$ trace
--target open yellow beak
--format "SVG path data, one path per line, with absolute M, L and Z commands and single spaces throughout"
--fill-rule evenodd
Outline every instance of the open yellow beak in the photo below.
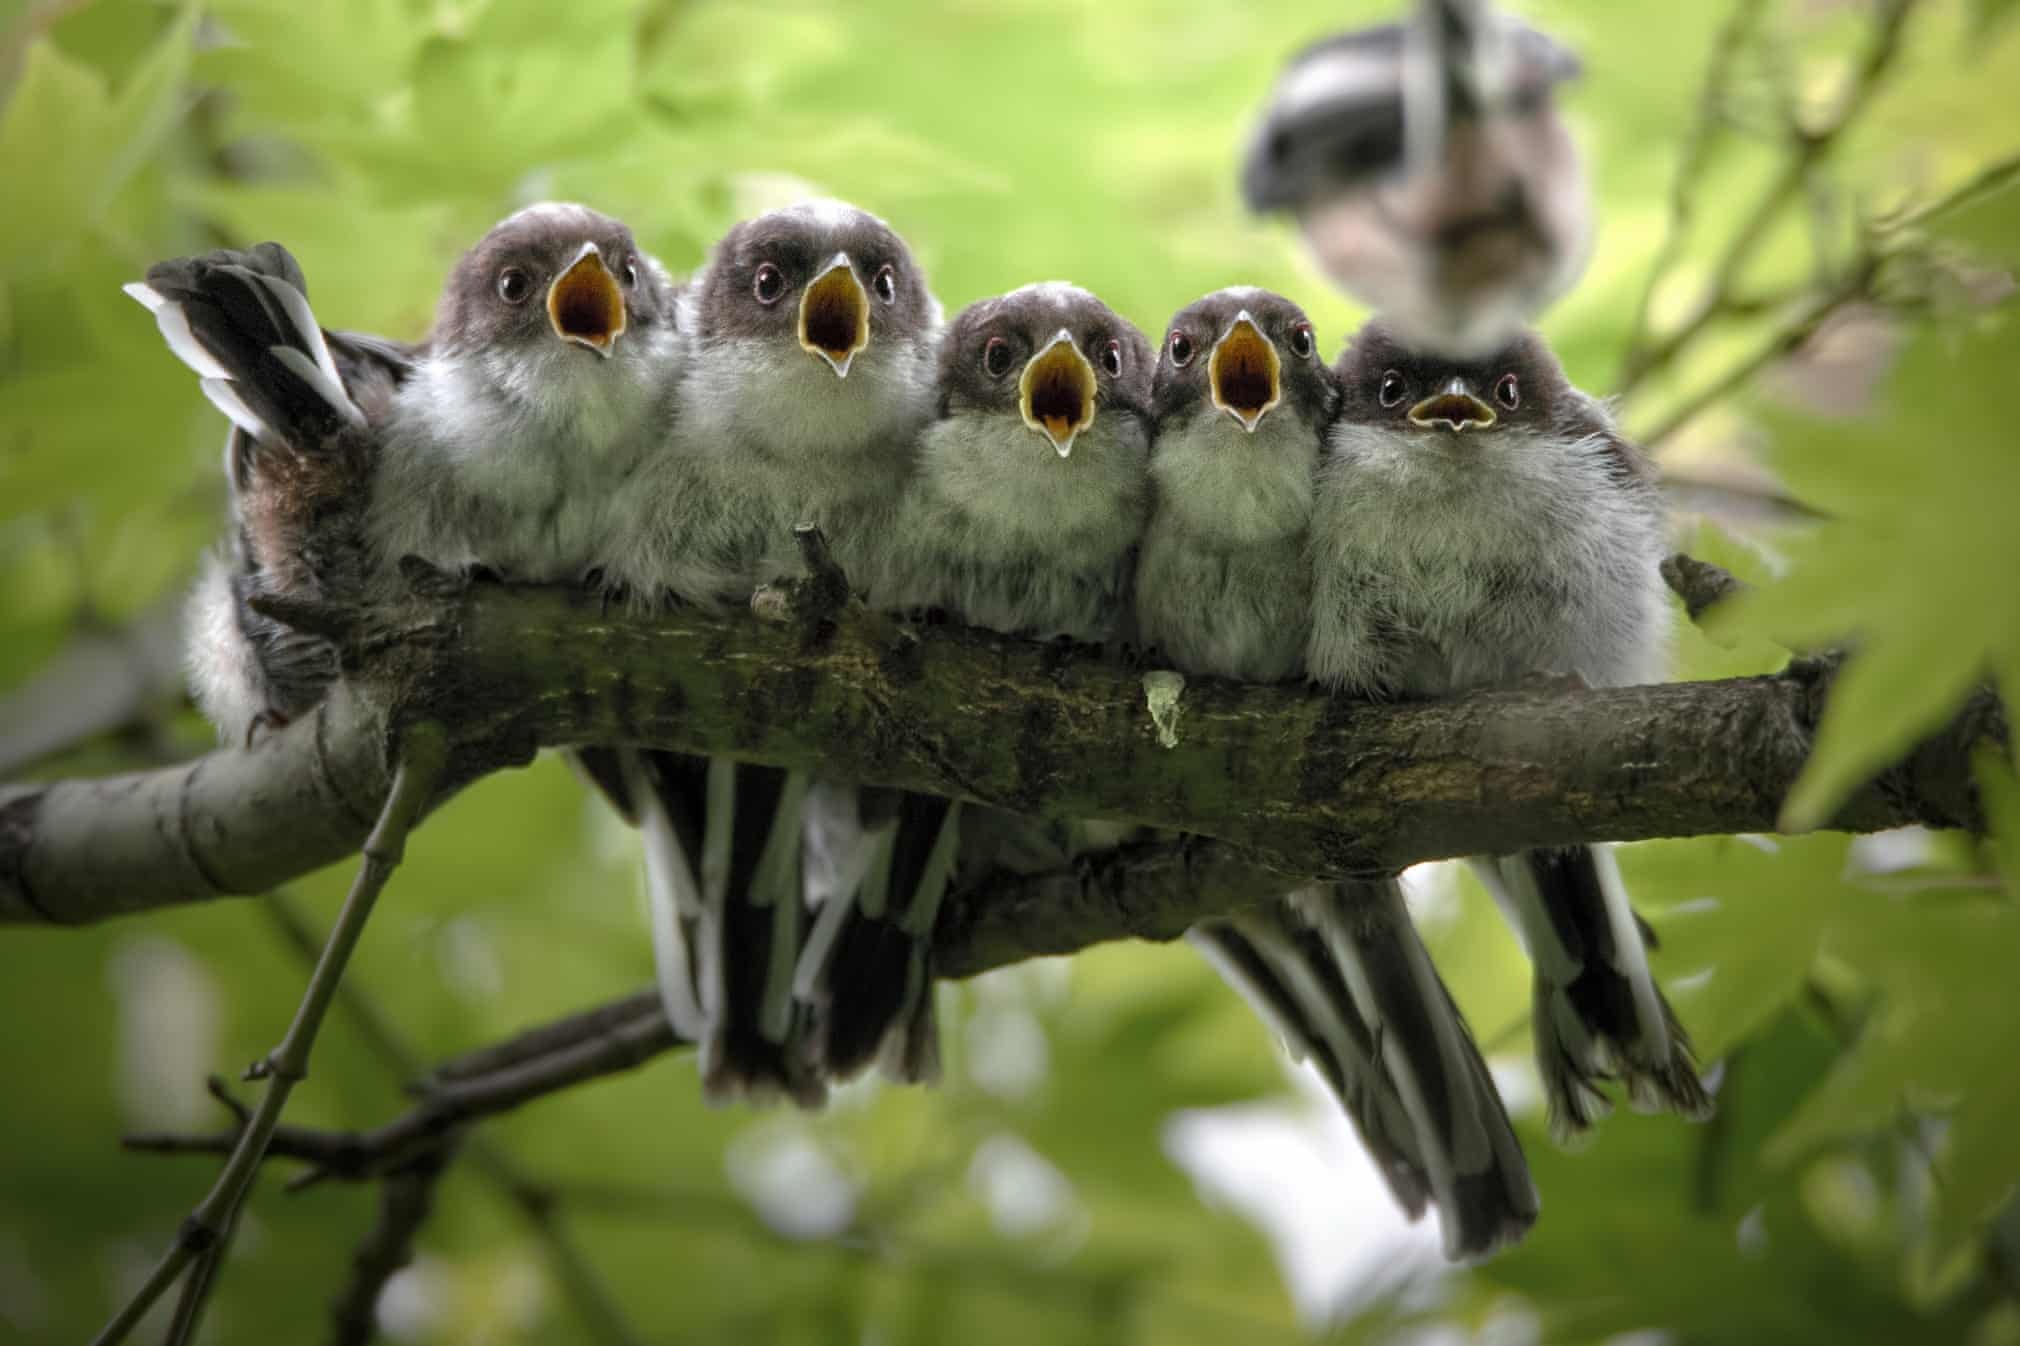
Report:
M 585 243 L 575 260 L 550 285 L 545 303 L 552 328 L 563 341 L 578 343 L 608 358 L 627 325 L 627 312 L 619 282 L 604 263 L 596 243 Z
M 826 361 L 838 377 L 846 378 L 854 356 L 870 343 L 869 299 L 846 253 L 838 253 L 805 289 L 800 302 L 797 333 L 801 348 Z
M 1209 358 L 1208 371 L 1213 406 L 1234 416 L 1248 433 L 1254 432 L 1266 414 L 1281 402 L 1281 361 L 1274 344 L 1262 332 L 1244 309 L 1214 347 Z
M 1075 439 L 1095 421 L 1097 383 L 1095 371 L 1067 330 L 1062 328 L 1026 365 L 1019 380 L 1020 410 L 1024 424 L 1048 438 L 1062 459 L 1069 456 Z
M 1441 393 L 1425 398 L 1410 408 L 1407 418 L 1415 425 L 1426 428 L 1441 428 L 1461 433 L 1469 428 L 1484 430 L 1496 424 L 1497 415 L 1493 407 L 1472 393 L 1463 380 L 1455 377 Z

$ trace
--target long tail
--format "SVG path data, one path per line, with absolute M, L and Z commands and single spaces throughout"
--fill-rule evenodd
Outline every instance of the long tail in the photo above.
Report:
M 809 796 L 804 824 L 809 854 L 808 900 L 818 913 L 795 975 L 795 993 L 813 1014 L 811 1048 L 818 1066 L 833 1079 L 846 1079 L 877 1062 L 887 1076 L 902 1083 L 937 1080 L 939 1060 L 930 954 L 933 926 L 952 875 L 959 841 L 959 806 L 932 795 L 824 786 Z
M 149 309 L 173 353 L 198 374 L 203 392 L 234 423 L 224 451 L 235 524 L 230 558 L 211 562 L 191 601 L 188 664 L 198 701 L 226 740 L 244 742 L 256 725 L 283 723 L 314 705 L 337 675 L 336 655 L 324 641 L 289 629 L 252 610 L 256 595 L 356 597 L 366 570 L 360 520 L 369 489 L 374 449 L 360 400 L 382 407 L 410 368 L 410 349 L 378 338 L 324 334 L 310 310 L 302 271 L 286 249 L 272 243 L 161 262 L 125 291 Z
M 1667 1108 L 1694 1120 L 1710 1116 L 1714 1104 L 1700 1079 L 1690 1041 L 1655 983 L 1646 955 L 1650 941 L 1632 909 L 1612 853 L 1600 847 L 1547 848 L 1474 862 L 1521 937 L 1534 966 L 1533 1019 L 1538 1062 L 1546 1094 L 1553 1137 L 1569 1142 L 1610 1111 L 1611 1104 L 1598 1085 L 1603 1079 L 1621 1080 L 1634 1107 L 1645 1112 Z
M 703 1089 L 712 1100 L 788 1098 L 804 1108 L 825 1102 L 826 1087 L 807 1050 L 808 1015 L 792 996 L 792 972 L 803 938 L 798 817 L 806 786 L 804 778 L 780 769 L 636 749 L 587 749 L 576 754 L 578 764 L 644 835 L 657 984 L 670 1024 L 698 1044 Z
M 1486 1064 L 1412 926 L 1398 884 L 1391 880 L 1310 888 L 1263 909 L 1193 931 L 1191 937 L 1300 1054 L 1313 1060 L 1353 1121 L 1400 1204 L 1414 1218 L 1429 1204 L 1437 1207 L 1448 1258 L 1484 1257 L 1519 1240 L 1536 1218 L 1539 1201 L 1524 1158 Z
M 297 261 L 278 243 L 264 243 L 247 250 L 225 250 L 158 263 L 148 269 L 146 280 L 123 288 L 151 311 L 171 350 L 198 375 L 205 395 L 237 426 L 258 441 L 306 445 L 323 440 L 346 426 L 363 427 L 366 416 L 348 388 L 306 297 L 306 283 Z

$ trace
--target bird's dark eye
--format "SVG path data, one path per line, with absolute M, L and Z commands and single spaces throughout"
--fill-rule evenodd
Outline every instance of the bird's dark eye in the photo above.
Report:
M 1406 384 L 1402 375 L 1393 369 L 1382 374 L 1378 390 L 1378 400 L 1384 408 L 1393 408 L 1403 401 L 1406 391 Z
M 786 290 L 786 278 L 778 267 L 768 262 L 760 265 L 756 272 L 753 284 L 753 293 L 758 302 L 765 305 L 776 303 Z
M 894 303 L 896 295 L 895 271 L 893 266 L 887 264 L 878 271 L 873 281 L 873 286 L 879 299 L 886 304 Z
M 1123 353 L 1119 340 L 1109 339 L 1103 348 L 1101 354 L 1101 364 L 1111 377 L 1120 377 L 1123 367 Z
M 1502 407 L 1511 412 L 1517 409 L 1520 404 L 1519 382 L 1515 373 L 1507 373 L 1500 378 L 1495 387 L 1494 394 L 1497 401 Z
M 984 370 L 992 377 L 1002 377 L 1008 373 L 1014 361 L 1014 355 L 1009 342 L 1000 337 L 991 337 L 985 345 L 982 359 Z
M 1301 322 L 1292 329 L 1290 336 L 1290 346 L 1294 355 L 1299 358 L 1310 358 L 1315 352 L 1315 340 L 1313 330 L 1310 324 Z
M 531 279 L 525 271 L 516 267 L 506 267 L 499 273 L 496 283 L 496 290 L 500 298 L 511 305 L 521 303 L 530 295 L 532 288 Z
M 637 265 L 634 258 L 626 256 L 620 269 L 621 281 L 625 288 L 633 288 L 637 285 L 639 277 Z
M 1168 350 L 1174 368 L 1184 369 L 1192 360 L 1195 353 L 1195 346 L 1192 338 L 1183 332 L 1174 330 L 1168 338 Z

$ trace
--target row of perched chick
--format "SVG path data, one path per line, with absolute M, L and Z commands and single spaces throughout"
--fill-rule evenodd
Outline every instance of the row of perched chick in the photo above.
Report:
M 261 590 L 364 594 L 406 556 L 528 580 L 576 580 L 593 572 L 633 593 L 715 603 L 782 569 L 791 525 L 816 521 L 873 603 L 941 609 L 997 630 L 1101 640 L 1118 631 L 1139 540 L 1134 606 L 1142 637 L 1188 672 L 1270 680 L 1309 670 L 1335 687 L 1378 695 L 1436 693 L 1548 672 L 1618 683 L 1649 674 L 1660 647 L 1659 514 L 1636 457 L 1533 337 L 1475 368 L 1436 368 L 1370 327 L 1329 372 L 1302 312 L 1262 291 L 1223 291 L 1180 312 L 1158 350 L 1089 293 L 1038 285 L 969 307 L 947 329 L 903 241 L 873 216 L 827 202 L 739 224 L 696 278 L 678 291 L 619 224 L 578 207 L 535 206 L 496 227 L 453 271 L 429 342 L 415 348 L 317 330 L 291 260 L 277 248 L 158 266 L 140 295 L 238 428 L 229 456 L 239 517 L 235 559 L 206 578 L 192 654 L 200 698 L 228 735 L 301 713 L 335 672 L 326 650 L 258 616 L 246 601 Z M 781 1090 L 803 1101 L 878 1056 L 903 1078 L 930 1074 L 933 1036 L 926 950 L 957 835 L 944 800 L 863 798 L 782 772 L 619 749 L 585 755 L 593 774 L 648 831 L 661 985 L 674 1024 L 697 1039 L 712 1093 Z M 1480 1253 L 1518 1235 L 1535 1213 L 1534 1193 L 1485 1069 L 1389 884 L 1304 891 L 1266 912 L 1198 931 L 1199 943 L 1333 1083 L 1406 1207 L 1438 1204 L 1453 1252 Z M 1505 859 L 1492 868 L 1538 963 L 1538 1041 L 1555 1121 L 1575 1130 L 1598 1108 L 1597 1078 L 1625 1077 L 1636 1100 L 1703 1109 L 1687 1050 L 1650 980 L 1639 932 L 1603 857 L 1577 851 Z M 692 857 L 728 854 L 716 873 Z

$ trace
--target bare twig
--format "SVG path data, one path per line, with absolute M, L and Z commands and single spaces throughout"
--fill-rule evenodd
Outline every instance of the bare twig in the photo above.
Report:
M 1900 53 L 1905 25 L 1916 0 L 1883 0 L 1867 43 L 1831 114 L 1815 129 L 1792 126 L 1789 153 L 1779 173 L 1759 197 L 1725 246 L 1695 307 L 1685 319 L 1659 340 L 1643 341 L 1638 331 L 1631 341 L 1615 391 L 1623 396 L 1631 393 L 1656 372 L 1669 366 L 1713 323 L 1726 315 L 1726 301 L 1773 225 L 1810 180 L 1811 176 L 1867 109 Z
M 1629 327 L 1623 367 L 1631 367 L 1644 343 L 1655 294 L 1682 254 L 1696 211 L 1698 181 L 1710 158 L 1711 149 L 1725 120 L 1724 110 L 1738 57 L 1766 6 L 1766 0 L 1738 0 L 1715 35 L 1695 118 L 1687 132 L 1672 181 L 1664 236 L 1652 261 Z
M 432 1153 L 444 1153 L 467 1164 L 511 1202 L 541 1245 L 556 1276 L 595 1339 L 613 1346 L 635 1346 L 642 1340 L 617 1301 L 616 1295 L 574 1240 L 543 1187 L 527 1178 L 505 1148 L 483 1133 L 448 1131 L 437 1145 L 417 1150 L 407 1167 L 424 1164 Z M 377 1055 L 395 1072 L 409 1091 L 423 1096 L 444 1071 L 470 1061 L 470 1057 L 455 1058 L 426 1080 L 420 1054 L 405 1041 L 368 994 L 348 977 L 339 990 L 339 1002 Z M 265 904 L 285 937 L 303 958 L 313 963 L 323 940 L 291 900 L 277 894 Z M 405 1169 L 394 1168 L 381 1180 L 389 1184 L 399 1181 Z M 657 996 L 649 994 L 641 999 L 656 1010 Z M 282 1126 L 276 1135 L 299 1138 Z M 510 1062 L 501 1054 L 495 1058 L 502 1064 Z M 390 1192 L 381 1195 L 384 1202 L 392 1201 Z M 356 1286 L 353 1299 L 364 1293 Z
M 647 1013 L 619 1021 L 613 1011 L 637 997 L 549 1024 L 517 1039 L 542 1043 L 538 1050 L 512 1049 L 509 1060 L 489 1071 L 468 1073 L 426 1092 L 412 1109 L 390 1122 L 362 1133 L 276 1126 L 270 1137 L 266 1153 L 310 1165 L 289 1187 L 296 1190 L 329 1179 L 360 1181 L 383 1177 L 436 1147 L 474 1121 L 509 1111 L 528 1101 L 586 1081 L 627 1071 L 683 1043 L 673 1032 L 656 1003 Z M 131 1135 L 122 1142 L 131 1151 L 169 1154 L 218 1154 L 234 1149 L 241 1127 L 223 1132 L 198 1136 L 146 1133 Z
M 312 1044 L 378 896 L 401 859 L 407 834 L 434 790 L 445 763 L 446 741 L 436 726 L 422 722 L 405 730 L 391 786 L 379 819 L 365 843 L 359 871 L 290 1028 L 276 1048 L 247 1071 L 248 1077 L 268 1081 L 257 1107 L 238 1132 L 224 1169 L 210 1191 L 186 1218 L 173 1245 L 141 1289 L 95 1339 L 98 1346 L 121 1342 L 156 1299 L 192 1261 L 207 1254 L 227 1237 L 295 1084 L 305 1077 Z M 186 1337 L 193 1336 L 203 1303 L 200 1292 L 191 1304 L 186 1323 L 177 1315 Z
M 1883 261 L 1877 254 L 1867 254 L 1838 286 L 1809 299 L 1794 318 L 1770 333 L 1636 438 L 1644 448 L 1653 450 L 1711 408 L 1723 402 L 1761 372 L 1800 349 L 1839 311 L 1867 295 Z
M 453 1143 L 444 1143 L 422 1154 L 382 1180 L 378 1215 L 372 1228 L 351 1256 L 351 1273 L 331 1307 L 332 1346 L 366 1346 L 376 1334 L 376 1305 L 389 1279 L 411 1261 L 415 1237 L 432 1212 L 436 1189 L 454 1154 Z
M 1876 230 L 1890 234 L 1921 227 L 1968 206 L 1989 195 L 2020 182 L 2020 151 L 1994 161 L 1938 196 L 1908 207 L 1896 215 L 1874 221 Z
M 502 1042 L 468 1052 L 442 1063 L 429 1075 L 420 1092 L 435 1093 L 448 1084 L 470 1080 L 537 1059 L 555 1050 L 602 1038 L 663 1012 L 657 992 L 647 990 L 524 1032 Z

